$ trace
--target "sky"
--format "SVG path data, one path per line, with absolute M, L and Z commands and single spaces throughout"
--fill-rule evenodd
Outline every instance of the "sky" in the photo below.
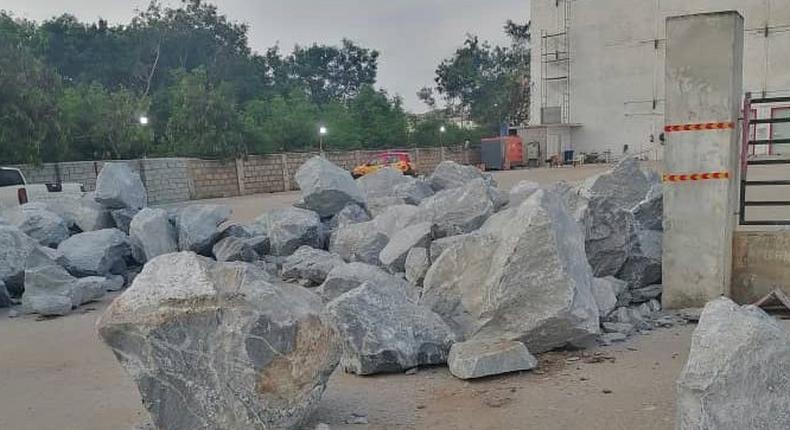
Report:
M 417 100 L 416 93 L 422 86 L 433 85 L 436 66 L 462 44 L 466 33 L 476 34 L 482 39 L 501 44 L 508 43 L 501 29 L 506 20 L 525 21 L 529 18 L 529 0 L 257 0 L 214 0 L 222 12 L 234 20 L 247 23 L 250 27 L 250 43 L 253 49 L 261 52 L 278 43 L 282 51 L 289 51 L 295 44 L 306 45 L 316 42 L 324 44 L 338 44 L 345 37 L 361 45 L 380 51 L 378 86 L 403 97 L 406 109 L 418 112 L 424 111 L 426 107 Z M 0 9 L 13 12 L 15 16 L 39 21 L 68 12 L 87 22 L 102 18 L 114 23 L 126 23 L 134 14 L 134 10 L 145 8 L 149 0 L 0 0 Z M 168 0 L 165 4 L 176 4 L 175 0 Z

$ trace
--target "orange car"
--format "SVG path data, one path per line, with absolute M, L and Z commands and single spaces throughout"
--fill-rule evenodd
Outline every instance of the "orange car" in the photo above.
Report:
M 367 162 L 353 169 L 352 176 L 356 178 L 375 172 L 385 167 L 390 167 L 400 171 L 404 174 L 413 176 L 416 174 L 408 152 L 385 152 L 377 155 Z

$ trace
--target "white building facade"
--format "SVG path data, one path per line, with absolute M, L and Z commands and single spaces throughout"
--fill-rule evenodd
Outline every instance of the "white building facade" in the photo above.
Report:
M 527 143 L 539 144 L 545 159 L 568 150 L 618 159 L 625 153 L 651 159 L 662 158 L 661 139 L 664 124 L 665 19 L 670 16 L 737 9 L 745 17 L 744 89 L 755 97 L 790 97 L 790 0 L 531 0 L 532 40 L 531 76 L 532 94 L 530 128 L 519 131 Z M 790 123 L 757 126 L 751 132 L 757 139 L 790 138 Z M 762 118 L 790 117 L 790 103 L 764 106 L 752 113 Z M 790 145 L 776 145 L 756 149 L 757 153 L 790 154 Z

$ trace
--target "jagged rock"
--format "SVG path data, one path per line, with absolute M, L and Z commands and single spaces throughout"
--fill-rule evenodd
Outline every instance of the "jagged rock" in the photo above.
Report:
M 323 248 L 324 238 L 323 226 L 319 216 L 316 212 L 299 208 L 291 207 L 289 208 L 271 210 L 260 216 L 251 227 L 255 235 L 264 235 L 268 237 L 270 242 L 270 253 L 277 256 L 289 256 L 300 247 L 306 245 L 315 248 Z
M 361 205 L 365 205 L 365 196 L 349 173 L 322 157 L 315 156 L 304 163 L 297 171 L 294 177 L 301 190 L 305 208 L 315 211 L 321 217 L 330 217 L 341 211 L 347 204 L 352 202 Z
M 511 189 L 509 193 L 509 204 L 514 207 L 519 205 L 537 191 L 541 189 L 540 185 L 538 183 L 526 180 L 522 180 L 514 186 Z
M 178 239 L 179 249 L 183 251 L 192 251 L 202 255 L 210 255 L 213 247 L 221 233 L 219 226 L 226 221 L 227 221 L 231 214 L 230 208 L 221 205 L 217 205 L 197 204 L 199 205 L 191 205 L 179 212 L 176 224 L 178 235 Z
M 24 272 L 29 257 L 39 245 L 33 239 L 26 235 L 16 227 L 9 225 L 0 224 L 0 282 L 4 283 L 11 297 L 20 297 L 24 289 Z
M 129 234 L 130 224 L 135 215 L 140 211 L 137 209 L 124 208 L 120 209 L 112 210 L 110 213 L 116 227 L 117 228 L 127 234 Z
M 232 237 L 227 237 L 214 244 L 212 252 L 217 261 L 224 262 L 242 261 L 243 262 L 253 262 L 258 260 L 259 256 L 254 250 L 252 246 L 243 239 L 231 236 Z
M 652 186 L 644 200 L 637 204 L 632 210 L 635 220 L 639 228 L 646 230 L 663 231 L 663 187 L 660 183 Z
M 486 179 L 480 170 L 472 166 L 461 165 L 452 161 L 442 161 L 435 169 L 429 179 L 431 187 L 437 192 L 443 190 L 465 186 L 474 180 L 481 179 L 488 185 L 491 182 L 486 182 Z
M 387 245 L 383 248 L 379 256 L 380 263 L 392 272 L 403 272 L 405 268 L 406 257 L 411 249 L 416 247 L 427 248 L 434 236 L 434 225 L 428 221 L 410 226 L 402 230 L 391 238 Z
M 160 255 L 178 251 L 177 237 L 175 228 L 169 219 L 167 212 L 162 209 L 145 208 L 137 213 L 131 222 L 129 229 L 133 255 L 138 262 L 144 263 Z
M 362 207 L 355 203 L 350 203 L 338 213 L 331 218 L 327 226 L 331 231 L 354 224 L 370 221 L 371 219 L 366 210 Z
M 312 248 L 308 246 L 302 246 L 293 254 L 286 259 L 283 265 L 282 272 L 282 277 L 287 280 L 290 279 L 305 279 L 315 284 L 321 284 L 335 267 L 345 264 L 342 258 L 329 252 Z
M 220 234 L 218 240 L 224 239 L 228 237 L 235 237 L 241 239 L 248 239 L 253 237 L 254 235 L 250 228 L 246 226 L 237 224 L 232 224 L 225 227 Z
M 128 237 L 119 230 L 115 229 L 104 229 L 101 230 L 77 234 L 64 241 L 59 245 L 58 250 L 62 255 L 63 264 L 69 272 L 78 276 L 103 276 L 111 274 L 123 274 L 127 267 L 126 263 L 131 256 L 131 246 Z
M 424 280 L 422 302 L 439 314 L 463 340 L 509 339 L 523 341 L 530 351 L 538 353 L 591 338 L 599 333 L 599 312 L 592 293 L 592 276 L 582 248 L 583 238 L 581 231 L 556 194 L 541 190 L 537 192 L 518 207 L 505 210 L 491 217 L 480 230 L 447 249 L 433 263 Z
M 357 288 L 345 293 L 327 304 L 326 309 L 327 313 L 337 326 L 344 341 L 344 348 L 341 364 L 346 371 L 361 375 L 398 372 L 422 365 L 445 364 L 449 349 L 455 339 L 451 331 L 438 315 L 417 304 L 407 291 L 399 288 L 384 288 L 369 281 Z
M 606 198 L 592 199 L 588 204 L 587 214 L 584 219 L 585 233 L 585 248 L 588 260 L 596 277 L 614 276 L 619 273 L 629 256 L 630 234 L 633 230 L 633 214 L 628 210 L 618 207 L 614 199 Z
M 365 282 L 369 282 L 379 288 L 396 289 L 406 291 L 410 290 L 407 284 L 401 279 L 391 275 L 379 268 L 368 264 L 357 262 L 353 262 L 347 264 L 335 266 L 327 275 L 323 283 L 316 289 L 316 293 L 320 296 L 327 302 L 331 301 L 345 293 L 359 287 Z
M 622 209 L 629 210 L 644 200 L 650 189 L 654 184 L 642 171 L 636 158 L 629 157 L 624 159 L 611 170 L 589 178 L 576 187 L 579 195 L 586 200 L 607 199 L 611 201 L 613 207 Z
M 271 245 L 269 237 L 264 235 L 258 235 L 244 240 L 259 256 L 268 254 L 271 249 Z
M 329 251 L 340 256 L 344 260 L 348 262 L 353 262 L 357 261 L 377 266 L 380 265 L 379 255 L 389 242 L 389 237 L 379 229 L 378 224 L 375 220 L 373 221 L 356 224 L 340 228 L 333 233 L 330 240 Z
M 58 244 L 69 237 L 69 230 L 67 222 L 57 214 L 47 209 L 47 205 L 43 203 L 29 203 L 13 209 L 5 211 L 3 214 L 9 223 L 17 227 L 24 233 L 35 240 L 41 245 L 49 247 L 57 247 Z
M 430 266 L 430 260 L 427 249 L 423 247 L 414 247 L 409 252 L 406 258 L 404 266 L 406 277 L 407 280 L 416 286 L 422 286 L 423 281 Z
M 496 188 L 488 187 L 487 192 L 490 199 L 494 207 L 494 211 L 497 212 L 509 204 L 509 194 L 503 192 Z
M 395 206 L 399 206 L 406 205 L 406 201 L 402 197 L 388 196 L 383 197 L 379 197 L 373 198 L 367 200 L 367 204 L 368 212 L 375 218 L 386 212 L 390 207 Z
M 126 282 L 125 274 L 123 275 L 112 275 L 107 277 L 104 283 L 104 287 L 107 292 L 114 292 L 122 290 L 127 283 Z
M 430 246 L 430 257 L 431 261 L 436 261 L 443 252 L 447 249 L 455 244 L 463 242 L 466 239 L 467 235 L 456 235 L 434 240 Z
M 641 288 L 630 290 L 631 299 L 632 303 L 641 304 L 660 297 L 663 291 L 663 288 L 661 284 L 657 284 Z
M 662 306 L 660 302 L 656 299 L 652 299 L 647 302 L 647 303 L 652 313 L 658 312 L 662 310 Z
M 530 370 L 536 367 L 538 363 L 537 359 L 531 355 L 526 347 L 521 341 L 501 340 L 470 341 L 453 344 L 449 354 L 448 361 L 449 372 L 454 376 L 461 379 L 472 379 L 513 372 Z
M 69 229 L 77 230 L 82 232 L 93 231 L 108 228 L 113 228 L 115 224 L 112 218 L 110 211 L 95 201 L 93 193 L 86 193 L 83 195 L 74 195 L 68 194 L 49 198 L 44 202 L 36 202 L 35 204 L 60 216 L 66 223 Z
M 407 182 L 395 185 L 393 189 L 393 195 L 398 198 L 402 199 L 407 204 L 414 205 L 418 205 L 425 199 L 435 194 L 429 183 L 421 179 L 409 178 L 412 179 Z
M 435 223 L 437 227 L 437 237 L 452 236 L 471 232 L 479 228 L 494 212 L 494 205 L 489 196 L 488 188 L 482 179 L 476 179 L 465 185 L 439 192 L 433 196 L 424 200 L 420 205 L 416 221 L 426 221 Z
M 385 167 L 375 172 L 362 176 L 355 181 L 367 199 L 373 199 L 383 197 L 395 197 L 394 190 L 396 186 L 414 181 L 414 179 L 393 168 Z
M 634 229 L 632 225 L 627 243 L 627 257 L 617 275 L 617 278 L 626 281 L 631 289 L 636 289 L 655 284 L 660 283 L 662 279 L 662 243 L 663 233 L 659 231 Z
M 4 282 L 0 280 L 0 308 L 9 307 L 14 304 L 12 300 Z
M 631 334 L 636 330 L 633 324 L 628 323 L 608 322 L 602 323 L 602 328 L 605 333 L 620 333 L 626 335 L 626 336 Z
M 181 252 L 157 257 L 149 262 L 130 288 L 113 302 L 98 322 L 99 335 L 110 348 L 138 386 L 143 402 L 157 428 L 172 430 L 215 429 L 300 429 L 319 402 L 327 381 L 336 366 L 339 354 L 338 335 L 321 315 L 322 303 L 318 297 L 301 287 L 271 283 L 268 275 L 252 265 L 243 263 L 218 263 L 189 252 Z
M 420 210 L 417 206 L 400 204 L 387 207 L 383 212 L 374 217 L 374 221 L 379 231 L 390 237 L 397 234 L 403 229 L 416 222 L 419 222 L 418 217 L 420 217 Z
M 141 209 L 147 205 L 147 196 L 145 188 L 139 174 L 135 172 L 125 163 L 106 162 L 97 177 L 96 182 L 95 200 L 104 206 L 111 209 L 120 209 L 124 208 L 137 209 Z
M 69 314 L 73 308 L 100 298 L 105 294 L 108 279 L 101 277 L 89 277 L 78 279 L 72 276 L 63 268 L 55 264 L 49 264 L 25 270 L 25 292 L 22 298 L 22 306 L 28 312 L 35 313 L 45 316 L 61 316 Z
M 609 280 L 609 278 L 594 278 L 592 285 L 592 292 L 599 310 L 599 316 L 604 317 L 610 313 L 616 308 L 618 300 L 617 301 L 616 291 L 617 287 L 615 283 Z
M 790 414 L 788 408 L 790 397 L 790 337 L 786 328 L 776 320 L 757 307 L 750 306 L 740 307 L 729 299 L 719 298 L 706 305 L 693 336 L 688 360 L 677 381 L 677 415 L 676 428 L 680 430 L 715 429 L 719 430 L 752 429 L 790 429 Z

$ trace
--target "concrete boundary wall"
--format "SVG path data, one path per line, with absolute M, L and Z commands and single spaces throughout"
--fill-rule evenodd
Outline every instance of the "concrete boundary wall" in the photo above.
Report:
M 284 192 L 299 189 L 293 177 L 298 168 L 308 159 L 318 153 L 288 153 L 250 156 L 246 158 L 225 161 L 190 158 L 163 158 L 124 160 L 134 170 L 140 173 L 148 192 L 150 204 L 163 204 L 198 199 L 229 197 L 260 193 Z M 106 161 L 79 161 L 77 162 L 47 163 L 40 165 L 19 165 L 13 166 L 21 169 L 29 183 L 73 182 L 83 184 L 88 191 L 94 191 L 97 176 Z M 451 160 L 464 164 L 480 164 L 479 148 L 445 147 L 440 148 L 414 148 L 402 151 L 409 153 L 418 173 L 428 175 L 442 160 Z M 328 152 L 324 155 L 334 163 L 345 169 L 350 170 L 385 150 L 358 150 L 356 151 Z

